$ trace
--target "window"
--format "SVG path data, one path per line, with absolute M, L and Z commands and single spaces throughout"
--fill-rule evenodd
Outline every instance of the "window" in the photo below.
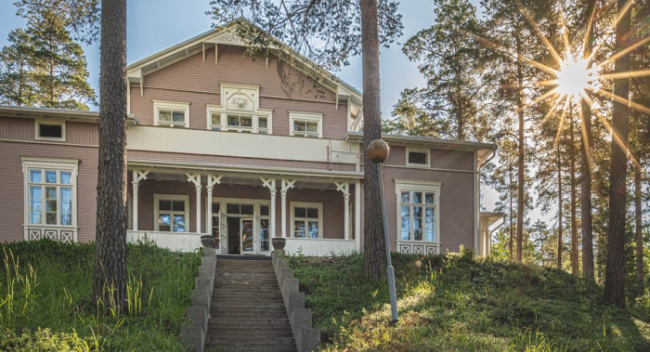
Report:
M 65 121 L 54 121 L 42 119 L 37 119 L 35 123 L 36 137 L 37 140 L 65 141 Z
M 249 133 L 270 134 L 270 116 L 250 115 L 242 114 L 222 113 L 208 109 L 208 115 L 210 119 L 210 129 L 220 131 L 225 131 Z
M 398 227 L 399 239 L 403 241 L 416 241 L 439 242 L 439 237 L 438 233 L 439 225 L 438 223 L 439 215 L 438 209 L 440 184 L 398 184 L 396 188 L 398 207 Z
M 322 238 L 323 229 L 322 222 L 322 203 L 301 203 L 291 202 L 291 214 L 292 236 L 298 238 Z
M 189 196 L 179 195 L 162 195 L 156 194 L 154 197 L 155 221 L 155 230 L 163 232 L 189 232 L 189 225 L 187 221 L 189 217 L 189 208 L 188 204 L 189 200 Z
M 290 133 L 292 136 L 296 136 L 316 138 L 322 138 L 322 114 L 316 113 L 312 113 L 290 112 Z
M 407 157 L 407 166 L 428 167 L 430 163 L 429 162 L 429 150 L 423 149 L 424 150 L 414 149 L 406 149 Z
M 78 160 L 37 160 L 37 158 L 23 158 L 26 186 L 26 203 L 27 221 L 28 225 L 65 226 L 76 226 L 76 177 Z
M 270 251 L 270 228 L 269 205 L 260 205 L 260 224 L 259 222 L 260 230 L 260 251 Z
M 154 122 L 156 126 L 179 127 L 189 128 L 189 107 L 190 103 L 178 102 L 170 102 L 154 100 Z

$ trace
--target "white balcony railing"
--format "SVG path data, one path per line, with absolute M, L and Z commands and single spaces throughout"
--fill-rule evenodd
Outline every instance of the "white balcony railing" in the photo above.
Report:
M 289 255 L 294 255 L 298 253 L 301 253 L 306 256 L 317 256 L 340 255 L 347 255 L 357 250 L 355 240 L 333 239 L 315 239 L 293 238 L 287 238 L 286 241 L 285 252 Z

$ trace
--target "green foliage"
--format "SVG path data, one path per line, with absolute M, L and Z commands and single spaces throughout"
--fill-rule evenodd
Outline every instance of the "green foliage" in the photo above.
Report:
M 0 277 L 0 332 L 7 339 L 1 339 L 0 350 L 19 351 L 85 351 L 90 350 L 129 351 L 133 350 L 152 351 L 183 351 L 178 334 L 184 319 L 185 308 L 190 304 L 191 292 L 200 262 L 200 254 L 179 254 L 144 243 L 127 246 L 127 269 L 129 277 L 127 289 L 128 310 L 121 315 L 100 304 L 92 305 L 92 270 L 94 251 L 94 243 L 64 244 L 47 240 L 0 244 L 0 267 L 3 273 Z M 38 340 L 44 336 L 51 336 L 52 346 L 44 342 L 40 346 Z
M 81 46 L 72 39 L 69 29 L 73 23 L 70 17 L 65 15 L 59 7 L 37 4 L 32 1 L 23 0 L 18 13 L 28 19 L 26 29 L 16 29 L 9 34 L 9 45 L 4 47 L 0 53 L 0 103 L 10 105 L 89 110 L 87 104 L 95 102 L 95 93 L 87 82 L 88 76 L 86 61 Z M 21 11 L 29 6 L 29 10 Z
M 555 269 L 509 262 L 504 260 L 475 258 L 471 249 L 458 254 L 421 257 L 392 253 L 396 274 L 400 322 L 394 327 L 389 326 L 390 317 L 387 283 L 361 279 L 362 255 L 328 258 L 290 258 L 289 263 L 306 293 L 306 301 L 313 310 L 315 326 L 323 330 L 324 351 L 510 351 L 637 351 L 650 350 L 647 339 L 650 335 L 650 316 L 631 316 L 628 312 L 604 305 L 601 288 L 595 284 Z

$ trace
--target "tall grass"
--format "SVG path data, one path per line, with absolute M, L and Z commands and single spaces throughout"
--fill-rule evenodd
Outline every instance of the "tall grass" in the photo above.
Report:
M 185 309 L 190 303 L 191 291 L 200 261 L 200 253 L 180 254 L 157 248 L 150 244 L 129 245 L 127 249 L 127 269 L 128 273 L 127 298 L 127 310 L 123 312 L 112 311 L 102 302 L 92 303 L 92 275 L 94 244 L 63 244 L 45 240 L 43 241 L 0 244 L 4 274 L 0 279 L 0 337 L 12 336 L 37 341 L 46 335 L 58 341 L 65 341 L 73 351 L 93 350 L 98 351 L 183 351 L 179 336 L 179 329 L 183 322 Z

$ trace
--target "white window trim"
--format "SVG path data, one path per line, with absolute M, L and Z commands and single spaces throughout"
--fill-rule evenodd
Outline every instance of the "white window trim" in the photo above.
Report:
M 417 243 L 440 244 L 440 240 L 441 236 L 440 231 L 440 191 L 442 183 L 433 181 L 403 180 L 395 179 L 396 211 L 396 235 L 398 246 L 400 242 Z M 401 237 L 401 192 L 406 192 L 411 191 L 427 193 L 434 193 L 434 241 L 427 241 L 425 233 L 423 236 L 423 240 L 419 241 L 409 238 L 409 240 L 403 240 Z
M 319 139 L 323 137 L 323 113 L 303 112 L 293 111 L 289 111 L 289 127 L 290 135 L 293 136 L 297 132 L 294 129 L 294 121 L 296 120 L 300 121 L 317 122 L 317 135 Z
M 229 203 L 252 205 L 254 206 L 254 214 L 249 217 L 246 215 L 239 215 L 240 218 L 250 218 L 254 220 L 253 231 L 258 235 L 255 237 L 255 245 L 258 246 L 259 234 L 261 224 L 260 220 L 264 219 L 271 220 L 270 212 L 271 204 L 270 200 L 251 199 L 239 198 L 234 198 L 212 197 L 212 204 L 220 204 L 220 212 L 218 213 L 214 212 L 214 206 L 213 209 L 213 214 L 219 214 L 220 227 L 222 220 L 228 217 L 227 209 L 226 205 Z M 206 228 L 210 228 L 210 234 L 211 232 L 209 217 L 213 216 L 209 213 L 206 205 Z M 269 206 L 269 215 L 261 215 L 261 206 Z M 273 246 L 269 245 L 269 251 L 258 251 L 261 253 L 267 253 L 271 251 Z M 205 199 L 207 203 L 209 199 L 206 195 Z M 236 214 L 230 214 L 233 218 Z M 269 237 L 271 230 L 269 227 Z M 268 241 L 272 241 L 270 237 Z
M 24 198 L 23 202 L 24 214 L 24 240 L 29 241 L 29 228 L 68 229 L 73 230 L 73 241 L 77 243 L 77 231 L 78 227 L 77 218 L 78 201 L 77 192 L 77 183 L 79 159 L 54 158 L 38 157 L 21 157 L 23 169 L 23 174 Z M 29 169 L 47 169 L 61 171 L 71 171 L 72 200 L 73 202 L 71 212 L 71 225 L 30 224 L 29 217 L 30 204 L 29 189 L 30 180 L 29 179 Z M 57 207 L 60 207 L 60 201 L 57 201 Z M 57 208 L 57 219 L 60 213 Z
M 289 225 L 291 230 L 290 234 L 292 238 L 297 238 L 295 235 L 295 229 L 294 225 L 295 211 L 294 212 L 295 207 L 302 207 L 317 208 L 319 213 L 318 221 L 319 223 L 319 228 L 318 239 L 323 239 L 324 228 L 323 217 L 323 204 L 314 202 L 290 202 L 290 221 Z M 306 237 L 300 239 L 314 239 L 312 238 Z M 308 217 L 304 219 L 309 219 Z
M 58 141 L 65 142 L 66 138 L 66 133 L 65 129 L 66 125 L 65 120 L 61 119 L 40 118 L 35 118 L 35 140 Z M 61 137 L 41 137 L 39 133 L 41 124 L 48 125 L 61 125 Z
M 157 126 L 173 127 L 177 127 L 190 128 L 190 102 L 179 102 L 171 101 L 153 100 L 154 125 Z M 161 109 L 166 110 L 180 110 L 184 111 L 185 115 L 185 119 L 184 123 L 173 122 L 163 122 L 159 121 L 159 112 Z
M 410 148 L 406 148 L 406 153 L 405 158 L 406 166 L 411 167 L 425 168 L 429 168 L 430 166 L 430 149 L 422 149 Z M 427 154 L 426 155 L 426 161 L 424 164 L 412 163 L 409 162 L 409 154 L 410 152 L 423 153 Z
M 206 104 L 207 128 L 208 130 L 223 131 L 235 131 L 239 132 L 246 131 L 250 131 L 253 133 L 259 133 L 259 118 L 267 118 L 267 134 L 273 134 L 273 122 L 272 113 L 273 109 L 257 109 L 251 113 L 251 111 L 227 110 L 223 106 Z M 252 123 L 252 127 L 235 127 L 227 125 L 227 116 L 230 115 L 252 116 L 253 121 Z M 214 125 L 212 123 L 212 117 L 215 115 L 219 115 L 220 120 L 219 129 L 214 129 Z
M 154 215 L 153 213 L 154 221 L 154 230 L 159 231 L 158 219 L 159 211 L 159 200 L 181 200 L 185 202 L 185 210 L 186 232 L 179 232 L 169 231 L 169 233 L 187 233 L 191 232 L 190 230 L 189 195 L 181 195 L 159 194 L 154 194 Z

